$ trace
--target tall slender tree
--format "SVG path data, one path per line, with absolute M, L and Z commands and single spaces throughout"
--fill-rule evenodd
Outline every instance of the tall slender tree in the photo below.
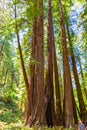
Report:
M 56 96 L 56 111 L 57 117 L 60 118 L 58 119 L 62 121 L 62 114 L 61 101 L 60 87 L 59 78 L 59 73 L 57 63 L 56 51 L 54 37 L 54 33 L 53 36 L 53 57 L 54 63 L 53 61 L 54 65 L 53 63 L 54 67 L 53 66 L 54 70 L 55 80 L 54 82 L 55 82 Z M 61 123 L 62 123 L 62 122 L 61 121 Z
M 52 36 L 51 31 L 52 33 L 52 27 L 50 26 L 51 22 L 50 18 L 51 14 L 50 12 L 51 10 L 50 6 L 51 2 L 50 0 L 49 1 L 48 7 L 49 5 L 48 10 L 49 8 L 48 13 L 48 25 L 47 32 L 48 30 L 47 43 L 47 58 L 46 73 L 46 87 L 45 85 L 46 89 L 46 95 L 48 100 L 46 113 L 46 117 L 48 126 L 53 126 L 53 118 L 54 112 L 53 114 L 54 110 L 54 93 L 53 78 L 53 69 L 52 54 Z
M 78 122 L 77 112 L 75 99 L 74 96 L 73 87 L 71 88 L 72 92 L 72 96 L 73 106 L 73 114 L 75 123 L 77 124 Z M 69 20 L 68 15 L 66 9 L 67 8 L 64 8 L 66 16 L 66 23 L 65 21 L 66 29 L 67 36 L 69 43 L 73 42 L 71 40 L 69 29 Z M 70 47 L 71 47 L 71 46 L 70 45 Z M 70 50 L 71 50 L 71 49 L 70 48 Z
M 20 38 L 18 30 L 18 25 L 17 24 L 19 23 L 16 22 L 17 16 L 17 11 L 16 0 L 15 2 L 15 12 L 14 10 L 15 14 L 15 27 L 17 39 L 18 46 L 20 58 L 22 70 L 25 84 L 26 89 L 27 97 L 26 110 L 25 108 L 26 112 L 25 110 L 26 114 L 25 112 L 26 118 L 26 122 L 28 119 L 27 118 L 29 117 L 27 116 L 29 112 L 29 105 L 28 100 L 30 99 L 29 96 L 29 85 L 27 76 L 24 64 L 24 61 L 21 47 Z
M 50 20 L 51 20 L 52 32 L 51 33 L 52 33 L 52 52 L 53 54 L 52 55 L 54 56 L 52 58 L 53 58 L 53 71 L 54 71 L 54 77 L 55 77 L 54 82 L 55 83 L 55 90 L 56 90 L 56 113 L 59 120 L 61 120 L 60 122 L 62 123 L 61 121 L 62 121 L 62 107 L 61 107 L 60 81 L 59 81 L 59 69 L 57 64 L 57 56 L 56 56 L 56 46 L 55 46 L 54 30 L 53 30 L 53 21 L 52 21 L 52 9 L 50 10 L 51 11 L 51 19 Z M 53 5 L 50 4 L 50 8 L 52 8 L 51 6 Z
M 87 91 L 85 81 L 84 77 L 85 79 L 83 72 L 81 61 L 79 53 L 78 54 L 78 60 L 80 69 L 80 73 L 81 75 L 83 88 L 85 93 L 86 98 L 87 100 Z
M 52 15 L 52 11 L 51 0 L 49 0 L 48 5 L 48 27 L 47 31 L 48 29 L 47 44 L 47 63 L 46 70 L 47 68 L 46 77 L 46 93 L 48 101 L 46 114 L 48 125 L 49 126 L 57 125 L 57 121 L 55 113 L 54 102 L 54 91 L 53 76 L 53 63 L 54 61 L 54 66 L 56 70 L 55 71 L 55 75 L 56 85 L 60 85 L 58 84 L 57 83 L 58 80 L 57 69 L 56 54 L 55 47 L 53 31 Z M 59 96 L 59 97 L 57 97 L 59 102 L 57 102 L 59 106 L 56 107 L 59 107 L 59 111 L 60 111 L 58 114 L 62 113 L 61 112 L 61 110 L 60 95 L 60 91 L 57 96 L 58 96 Z M 60 86 L 55 86 L 58 87 Z M 60 102 L 60 106 L 59 104 Z M 59 116 L 61 115 L 57 115 Z
M 63 64 L 64 78 L 64 117 L 65 115 L 64 124 L 66 128 L 67 126 L 67 128 L 73 125 L 73 110 L 72 95 L 72 86 L 71 77 L 69 64 L 68 53 L 67 48 L 66 33 L 64 20 L 64 16 L 62 6 L 61 0 L 58 0 L 59 7 L 60 17 L 61 34 L 62 49 L 63 60 Z
M 69 29 L 67 27 L 68 37 L 70 45 L 71 55 L 72 64 L 74 77 L 77 90 L 77 94 L 78 98 L 80 111 L 81 115 L 81 119 L 84 120 L 86 120 L 87 116 L 87 113 L 85 105 L 83 98 L 83 97 L 80 84 L 77 70 L 75 58 L 73 50 L 73 47 L 70 37 Z

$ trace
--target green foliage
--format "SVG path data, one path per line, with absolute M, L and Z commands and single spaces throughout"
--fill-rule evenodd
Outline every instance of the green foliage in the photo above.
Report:
M 23 113 L 18 109 L 17 105 L 13 102 L 5 103 L 2 101 L 0 101 L 0 130 L 4 130 L 2 129 L 7 130 L 9 129 L 10 130 L 10 129 L 15 130 L 74 130 L 72 129 L 63 129 L 63 127 L 62 126 L 56 127 L 56 126 L 52 128 L 49 128 L 45 126 L 39 127 L 40 126 L 35 126 L 31 128 L 28 128 L 28 126 L 24 126 L 23 115 Z
M 25 67 L 27 74 L 27 78 L 29 75 L 29 65 L 31 64 L 35 64 L 39 63 L 34 59 L 30 62 L 30 55 L 32 39 L 32 34 L 33 22 L 34 18 L 38 16 L 41 12 L 39 5 L 40 0 L 16 0 L 10 1 L 4 0 L 1 4 L 1 0 L 0 2 L 0 122 L 1 120 L 0 125 L 1 127 L 1 122 L 4 128 L 6 125 L 6 129 L 29 129 L 25 127 L 24 128 L 21 119 L 22 113 L 18 108 L 22 109 L 23 112 L 24 110 L 26 97 L 26 93 L 24 81 L 20 62 L 20 58 L 18 49 L 17 44 L 16 38 L 15 23 L 18 25 L 18 29 L 20 37 L 21 45 Z M 74 48 L 74 52 L 78 69 L 80 81 L 82 87 L 82 91 L 83 95 L 84 95 L 84 90 L 83 88 L 84 86 L 81 77 L 77 54 L 78 56 L 78 50 L 80 51 L 79 55 L 80 55 L 83 73 L 84 77 L 85 87 L 87 86 L 87 52 L 87 5 L 85 1 L 85 0 L 72 1 L 70 0 L 65 1 L 63 0 L 62 2 L 63 6 L 63 10 L 65 19 L 65 23 L 69 26 L 69 29 L 73 30 L 73 35 L 71 30 L 70 32 Z M 52 13 L 53 15 L 53 23 L 55 40 L 57 53 L 58 62 L 62 76 L 63 77 L 62 55 L 61 40 L 60 22 L 59 17 L 60 19 L 59 13 L 58 0 L 52 0 L 52 5 L 53 9 Z M 44 9 L 43 7 L 44 13 L 44 43 L 44 54 L 45 60 L 46 62 L 47 36 L 47 27 L 48 5 L 48 1 L 44 0 Z M 78 108 L 79 106 L 75 87 L 75 83 L 73 80 L 74 91 L 74 95 Z M 30 129 L 32 130 L 46 130 L 49 128 L 45 127 L 44 126 L 42 127 L 34 127 Z M 15 17 L 14 8 L 15 4 L 17 8 L 17 17 L 15 20 L 14 17 Z M 63 129 L 60 127 L 56 127 L 52 128 L 48 129 L 50 130 Z M 70 20 L 72 15 L 70 14 L 74 14 L 74 20 L 76 21 Z M 78 12 L 79 7 L 82 7 L 82 10 L 80 14 Z M 76 29 L 74 30 L 72 26 L 73 25 L 74 25 Z M 86 101 L 86 97 L 84 96 L 84 97 L 85 103 Z M 73 12 L 72 8 L 76 8 Z M 78 18 L 77 19 L 76 14 L 78 14 Z M 17 103 L 18 107 L 14 104 Z M 77 30 L 77 24 L 79 25 Z M 72 79 L 74 79 L 73 76 L 72 74 Z M 84 104 L 86 104 L 87 107 L 87 103 Z M 68 50 L 70 49 L 69 47 Z
M 17 106 L 14 102 L 10 100 L 9 102 L 4 101 L 4 100 L 3 98 L 1 102 L 1 98 L 0 101 L 0 129 L 6 129 L 7 130 L 7 128 L 11 128 L 10 129 L 14 127 L 14 125 L 16 129 L 16 126 L 19 126 L 20 122 L 22 127 L 22 122 L 20 120 L 22 117 L 23 113 L 19 110 Z

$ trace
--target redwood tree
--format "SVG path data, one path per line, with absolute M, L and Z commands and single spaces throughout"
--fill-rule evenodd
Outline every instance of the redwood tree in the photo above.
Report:
M 36 45 L 35 46 L 31 45 L 34 46 L 31 48 L 35 47 L 35 54 L 33 55 L 36 55 L 32 57 L 35 58 L 36 61 L 35 66 L 33 69 L 34 69 L 35 73 L 33 79 L 35 81 L 31 83 L 33 83 L 32 86 L 33 93 L 32 94 L 33 99 L 32 102 L 32 107 L 31 107 L 32 109 L 28 119 L 28 123 L 30 126 L 35 125 L 44 125 L 46 124 L 45 111 L 45 99 L 44 84 L 44 53 L 43 46 L 44 48 L 43 34 L 44 36 L 43 27 L 43 0 L 42 0 L 38 3 L 37 3 L 40 8 L 39 13 L 39 14 L 36 19 L 34 26 L 35 25 L 34 31 L 33 29 L 35 35 L 32 37 L 34 38 L 32 44 Z M 31 77 L 30 80 L 32 79 Z
M 57 120 L 55 113 L 54 102 L 54 91 L 53 76 L 53 58 L 55 58 L 54 61 L 55 59 L 54 64 L 55 62 L 56 71 L 57 71 L 56 54 L 55 49 L 53 38 L 54 38 L 53 34 L 53 30 L 52 15 L 52 11 L 51 0 L 49 0 L 48 5 L 48 25 L 47 32 L 48 30 L 47 41 L 47 59 L 46 74 L 46 91 L 47 101 L 48 99 L 46 114 L 48 126 L 52 126 L 57 125 L 58 121 L 57 123 Z M 57 72 L 56 73 L 55 71 L 55 76 L 56 80 L 58 81 L 56 75 Z M 59 109 L 60 111 L 61 107 L 60 108 L 61 104 L 60 103 Z M 56 83 L 56 85 L 58 85 L 60 84 L 57 84 L 57 81 Z M 54 57 L 53 54 L 53 50 L 54 52 Z M 56 95 L 59 96 L 60 96 L 60 95 Z M 56 86 L 58 87 L 60 86 Z M 58 93 L 60 94 L 60 92 Z M 61 102 L 57 102 L 59 103 Z
M 29 112 L 29 107 L 28 103 L 29 105 L 28 100 L 30 99 L 29 96 L 29 85 L 27 76 L 24 64 L 23 56 L 21 47 L 20 38 L 18 30 L 18 26 L 16 20 L 15 23 L 15 27 L 17 39 L 18 46 L 20 58 L 22 70 L 23 75 L 26 89 L 27 96 L 25 97 L 27 97 L 27 101 L 25 109 L 26 114 L 25 112 L 26 116 L 26 122 L 27 120 L 27 116 Z M 15 21 L 17 17 L 17 7 L 15 2 L 15 11 L 14 9 L 15 13 Z
M 64 20 L 64 16 L 62 6 L 61 0 L 58 0 L 59 5 L 60 19 L 61 33 L 62 50 L 63 60 L 63 64 L 64 78 L 64 124 L 66 128 L 67 126 L 67 128 L 71 126 L 72 126 L 73 122 L 73 110 L 72 95 L 72 86 L 71 77 L 69 64 L 68 53 L 67 48 L 66 33 Z
M 70 45 L 71 56 L 72 64 L 73 72 L 76 86 L 77 90 L 77 94 L 79 103 L 79 107 L 82 121 L 83 120 L 86 120 L 87 118 L 87 113 L 85 105 L 83 98 L 82 91 L 81 90 L 81 86 L 79 80 L 77 69 L 76 65 L 75 56 L 74 54 L 72 42 L 70 36 L 69 30 L 67 27 L 68 37 Z
M 33 34 L 32 38 L 31 53 L 31 63 L 34 59 L 35 61 L 35 63 L 30 65 L 30 75 L 29 82 L 28 84 L 27 76 L 25 70 L 24 63 L 23 59 L 22 52 L 20 44 L 19 35 L 17 25 L 16 23 L 16 29 L 18 45 L 19 51 L 21 62 L 23 73 L 25 83 L 26 87 L 27 94 L 27 98 L 25 111 L 26 115 L 26 122 L 24 123 L 30 127 L 34 125 L 44 125 L 46 124 L 46 120 L 45 111 L 46 111 L 45 104 L 45 99 L 44 82 L 44 49 L 44 44 L 43 37 L 44 33 L 43 28 L 43 0 L 39 1 L 41 2 L 34 2 L 35 6 L 39 6 L 39 14 L 34 19 Z M 16 17 L 16 7 L 15 9 L 15 19 Z M 37 12 L 37 7 L 36 10 Z
M 54 80 L 56 93 L 56 112 L 58 119 L 58 121 L 59 119 L 62 124 L 61 120 L 62 122 L 62 113 L 61 100 L 60 86 L 59 75 L 59 71 L 58 67 L 57 62 L 56 50 L 55 43 L 54 32 L 53 28 L 52 15 L 52 9 L 50 10 L 51 12 L 51 17 L 50 21 L 51 19 L 52 32 L 51 31 L 52 35 L 52 45 L 53 43 L 52 48 L 53 58 L 52 56 L 53 60 L 53 66 L 54 78 L 55 76 Z M 50 3 L 50 8 L 52 8 L 51 5 Z
M 78 54 L 78 59 L 80 70 L 81 77 L 82 79 L 82 83 L 84 91 L 84 92 L 87 100 L 87 91 L 85 82 L 85 78 L 83 72 L 81 61 L 79 52 Z

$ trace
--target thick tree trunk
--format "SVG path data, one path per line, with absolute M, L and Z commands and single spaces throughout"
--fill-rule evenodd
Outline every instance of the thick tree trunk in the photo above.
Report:
M 34 104 L 35 97 L 34 97 L 35 83 L 35 61 L 36 63 L 35 59 L 35 55 L 36 41 L 37 43 L 36 38 L 37 24 L 37 18 L 34 18 L 33 32 L 32 37 L 31 49 L 30 64 L 30 69 L 29 84 L 29 91 L 30 95 L 29 93 L 29 98 L 27 102 L 26 103 L 26 109 L 27 109 L 26 113 L 27 111 L 26 116 L 26 123 L 25 123 L 27 126 L 29 118 L 31 115 L 31 114 Z
M 53 41 L 53 29 L 52 25 L 53 27 L 52 22 L 52 11 L 51 4 L 51 0 L 49 0 L 48 7 L 49 11 L 48 9 L 48 30 L 47 45 L 47 63 L 46 70 L 47 68 L 46 79 L 46 94 L 48 101 L 46 113 L 46 117 L 48 126 L 52 126 L 57 125 L 57 122 L 55 114 L 54 101 L 54 93 L 53 78 L 53 57 L 52 53 Z
M 33 59 L 37 61 L 36 62 L 33 67 L 32 65 L 31 68 L 31 72 L 33 69 L 33 73 L 30 79 L 30 84 L 32 88 L 31 89 L 32 95 L 31 93 L 32 99 L 32 104 L 31 108 L 32 108 L 30 115 L 29 115 L 27 124 L 30 126 L 37 125 L 45 125 L 46 123 L 45 110 L 46 112 L 45 107 L 45 99 L 44 82 L 44 53 L 43 46 L 44 48 L 43 33 L 43 1 L 41 0 L 40 4 L 39 2 L 40 9 L 40 13 L 34 24 L 35 26 L 33 31 L 34 31 L 32 46 L 32 51 L 34 51 L 31 55 Z
M 71 77 L 69 64 L 68 53 L 67 49 L 66 34 L 64 20 L 63 12 L 62 9 L 62 5 L 61 0 L 58 0 L 59 4 L 60 12 L 60 24 L 61 28 L 62 40 L 61 39 L 62 43 L 63 58 L 63 63 L 64 77 L 64 110 L 65 108 L 64 113 L 65 118 L 64 116 L 65 120 L 64 118 L 65 126 L 67 128 L 73 125 L 73 109 L 72 94 L 72 86 Z
M 73 106 L 73 110 L 74 120 L 77 125 L 78 121 L 78 120 L 76 108 L 76 103 L 74 97 L 73 86 L 72 88 L 72 94 Z M 69 29 L 68 25 L 66 23 L 67 33 L 70 46 L 70 48 L 72 43 L 71 39 Z M 70 49 L 71 51 L 71 48 Z

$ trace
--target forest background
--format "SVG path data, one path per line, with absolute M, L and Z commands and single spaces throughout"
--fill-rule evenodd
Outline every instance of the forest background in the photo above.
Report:
M 1 129 L 10 128 L 17 128 L 21 129 L 24 124 L 29 127 L 35 126 L 35 130 L 37 126 L 59 127 L 60 130 L 63 125 L 66 128 L 75 127 L 75 124 L 77 124 L 79 119 L 85 122 L 87 121 L 87 72 L 87 9 L 87 0 L 66 0 L 68 1 L 60 0 L 11 0 L 0 0 L 0 125 Z

